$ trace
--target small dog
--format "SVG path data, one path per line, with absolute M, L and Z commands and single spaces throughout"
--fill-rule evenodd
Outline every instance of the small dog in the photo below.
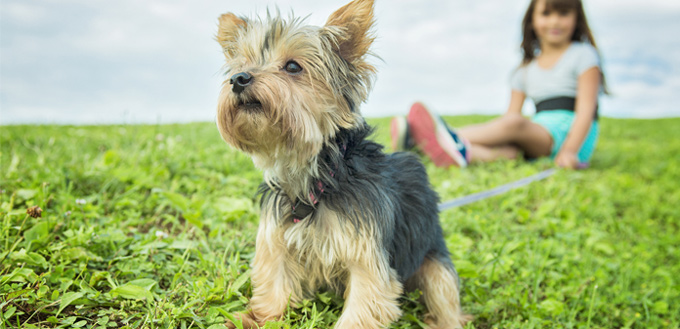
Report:
M 222 137 L 227 143 L 251 156 L 255 165 L 264 172 L 264 182 L 261 186 L 261 214 L 252 269 L 253 294 L 249 313 L 238 315 L 246 328 L 254 328 L 268 321 L 280 319 L 288 305 L 310 297 L 320 288 L 332 289 L 345 298 L 343 313 L 335 325 L 338 329 L 374 328 L 386 327 L 400 317 L 399 298 L 404 290 L 420 289 L 429 312 L 426 319 L 431 328 L 461 328 L 470 318 L 462 313 L 459 296 L 459 280 L 443 238 L 438 218 L 438 197 L 429 184 L 425 169 L 415 156 L 406 153 L 384 154 L 380 145 L 367 139 L 372 130 L 360 114 L 359 105 L 366 100 L 376 69 L 366 61 L 373 38 L 373 0 L 354 0 L 331 15 L 324 27 L 305 26 L 303 20 L 293 18 L 286 20 L 269 13 L 266 20 L 242 18 L 230 13 L 220 16 L 217 38 L 226 58 L 227 77 L 218 100 L 217 125 Z

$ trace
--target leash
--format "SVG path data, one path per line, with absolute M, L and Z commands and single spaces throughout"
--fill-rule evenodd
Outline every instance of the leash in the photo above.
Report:
M 544 179 L 554 174 L 557 170 L 557 168 L 551 168 L 534 175 L 506 184 L 497 187 L 489 190 L 472 194 L 441 203 L 438 206 L 439 211 L 443 211 L 451 208 L 458 207 L 504 193 L 510 190 L 524 186 L 536 181 Z

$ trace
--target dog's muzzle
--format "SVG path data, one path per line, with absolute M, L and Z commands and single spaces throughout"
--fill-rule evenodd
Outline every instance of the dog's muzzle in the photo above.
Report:
M 232 91 L 235 93 L 239 94 L 244 91 L 247 86 L 252 84 L 254 79 L 252 75 L 246 72 L 242 72 L 235 74 L 231 77 L 229 81 L 232 86 L 233 84 Z

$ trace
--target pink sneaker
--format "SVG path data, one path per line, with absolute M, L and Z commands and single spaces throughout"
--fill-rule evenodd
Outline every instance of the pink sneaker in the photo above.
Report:
M 448 128 L 441 118 L 432 114 L 423 104 L 417 102 L 412 105 L 407 120 L 411 136 L 418 147 L 439 167 L 446 167 L 451 166 L 466 167 L 468 163 L 468 146 L 466 141 L 452 130 Z

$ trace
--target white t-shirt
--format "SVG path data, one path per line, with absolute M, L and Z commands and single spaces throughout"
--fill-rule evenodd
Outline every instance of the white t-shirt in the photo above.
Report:
M 568 97 L 575 97 L 577 90 L 577 84 L 579 76 L 587 70 L 593 67 L 600 67 L 600 59 L 596 49 L 591 45 L 587 43 L 577 42 L 572 42 L 568 49 L 563 53 L 555 65 L 549 69 L 542 69 L 537 63 L 536 58 L 527 65 L 519 67 L 512 75 L 510 83 L 513 90 L 521 91 L 536 104 L 548 99 L 565 96 Z

